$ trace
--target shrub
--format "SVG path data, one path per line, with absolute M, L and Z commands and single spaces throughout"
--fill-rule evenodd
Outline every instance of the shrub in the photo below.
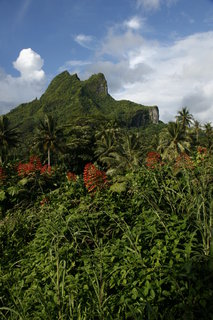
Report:
M 83 175 L 85 187 L 87 188 L 88 192 L 95 192 L 96 190 L 105 188 L 107 184 L 108 183 L 106 174 L 104 171 L 98 170 L 94 164 L 90 163 L 89 163 L 85 165 L 85 166 Z
M 154 169 L 158 164 L 162 163 L 161 161 L 161 157 L 159 153 L 155 152 L 149 152 L 147 155 L 145 162 L 146 162 L 146 166 L 149 168 Z
M 39 158 L 35 156 L 33 156 L 29 159 L 31 160 L 27 163 L 21 164 L 23 163 L 19 163 L 17 168 L 18 174 L 19 176 L 23 177 L 31 175 L 40 174 L 51 174 L 51 167 L 47 165 L 42 166 L 41 162 Z

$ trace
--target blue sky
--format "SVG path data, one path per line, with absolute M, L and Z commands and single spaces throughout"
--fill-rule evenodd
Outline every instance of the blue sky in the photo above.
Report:
M 107 80 L 109 92 L 115 99 L 128 99 L 146 105 L 158 105 L 161 120 L 166 121 L 173 120 L 176 114 L 183 106 L 187 106 L 196 118 L 204 123 L 213 120 L 213 0 L 207 0 L 33 0 L 0 0 L 0 114 L 5 113 L 22 102 L 27 102 L 42 94 L 53 77 L 64 70 L 68 70 L 71 74 L 76 72 L 82 80 L 87 79 L 91 74 L 103 72 Z

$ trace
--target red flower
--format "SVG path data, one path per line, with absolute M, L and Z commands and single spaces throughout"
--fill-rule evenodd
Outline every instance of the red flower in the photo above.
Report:
M 30 174 L 35 172 L 35 168 L 34 164 L 33 164 L 29 162 L 30 163 L 24 163 L 26 164 L 19 163 L 18 166 L 17 171 L 18 169 L 18 175 L 21 176 L 26 176 Z
M 42 167 L 41 166 L 40 173 L 41 174 L 51 174 L 51 166 L 48 166 L 47 164 L 45 165 Z
M 89 192 L 94 192 L 98 189 L 100 189 L 104 188 L 107 184 L 107 178 L 106 173 L 102 171 L 97 169 L 94 164 L 90 163 L 89 163 L 85 165 L 83 177 L 85 186 Z
M 67 172 L 67 176 L 66 174 L 68 181 L 76 181 L 77 179 L 77 178 L 76 174 L 71 172 Z
M 35 170 L 41 170 L 42 167 L 40 159 L 36 156 L 31 156 L 30 159 L 29 163 L 33 165 Z
M 6 178 L 5 172 L 4 171 L 2 167 L 0 167 L 0 182 L 5 180 Z
M 40 205 L 43 206 L 46 204 L 48 204 L 49 200 L 46 196 L 45 198 L 44 198 L 40 201 Z
M 17 169 L 19 177 L 20 176 L 25 176 L 38 174 L 51 174 L 51 167 L 47 165 L 42 166 L 40 159 L 36 156 L 32 156 L 31 158 L 30 156 L 30 161 L 27 163 L 21 164 L 23 163 L 19 163 Z
M 203 155 L 205 156 L 207 153 L 207 148 L 201 146 L 200 145 L 197 149 L 198 154 Z
M 182 168 L 193 169 L 194 167 L 193 162 L 189 156 L 185 153 L 181 153 L 176 159 L 176 162 L 175 167 L 178 168 Z
M 159 153 L 155 152 L 150 152 L 147 154 L 146 161 L 146 166 L 152 169 L 154 169 L 155 168 L 157 164 L 161 164 L 161 157 Z

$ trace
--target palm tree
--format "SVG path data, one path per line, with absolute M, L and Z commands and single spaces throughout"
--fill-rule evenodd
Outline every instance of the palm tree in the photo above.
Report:
M 94 130 L 93 125 L 90 121 L 80 118 L 79 118 L 65 126 L 69 129 L 66 131 L 67 141 L 67 150 L 66 155 L 64 159 L 66 160 L 66 164 L 72 167 L 77 172 L 82 172 L 83 168 L 84 168 L 85 164 L 91 162 L 94 157 Z
M 182 110 L 178 111 L 178 115 L 176 116 L 177 122 L 179 122 L 182 126 L 184 130 L 185 132 L 187 128 L 189 128 L 193 121 L 193 115 L 191 114 L 190 113 L 187 107 L 183 107 Z
M 101 128 L 104 130 L 97 131 L 96 136 L 95 134 L 96 140 L 96 147 L 95 154 L 100 162 L 109 166 L 114 162 L 112 156 L 111 158 L 111 153 L 115 152 L 119 139 L 119 135 L 117 129 L 111 128 L 104 128 L 106 129 Z
M 56 123 L 53 118 L 53 117 L 49 115 L 45 115 L 44 120 L 40 122 L 38 128 L 38 132 L 35 138 L 34 145 L 36 147 L 43 151 L 47 152 L 48 164 L 49 167 L 51 163 L 51 151 L 58 151 L 63 152 L 65 148 L 64 137 L 63 131 L 62 128 L 57 128 Z
M 176 158 L 179 154 L 184 152 L 188 152 L 190 147 L 190 137 L 185 134 L 185 131 L 181 123 L 177 122 L 169 122 L 166 128 L 160 133 L 158 151 L 162 152 L 162 157 L 165 158 L 172 159 Z
M 17 146 L 17 145 L 19 141 L 18 136 L 19 138 L 19 132 L 17 132 L 17 126 L 12 128 L 10 126 L 9 120 L 5 115 L 1 115 L 3 116 L 0 116 L 0 164 L 2 164 L 5 160 L 10 149 Z
M 210 122 L 209 122 L 205 124 L 204 123 L 204 128 L 205 138 L 206 142 L 205 140 L 206 147 L 207 147 L 209 151 L 211 151 L 213 147 L 213 128 Z
M 126 133 L 123 137 L 122 149 L 121 150 L 119 158 L 119 162 L 123 163 L 125 166 L 127 168 L 131 170 L 132 170 L 140 164 L 141 154 L 142 148 L 139 134 L 131 133 L 130 134 Z
M 138 164 L 139 166 L 141 149 L 140 146 L 139 137 L 135 134 L 123 134 L 116 132 L 112 130 L 106 130 L 102 135 L 100 140 L 96 142 L 97 147 L 96 152 L 99 161 L 106 165 L 108 169 L 108 173 L 114 174 L 115 173 L 123 172 L 127 170 L 133 170 Z
M 196 136 L 196 141 L 197 145 L 199 141 L 199 135 L 201 127 L 201 125 L 199 121 L 198 120 L 194 120 L 193 126 L 193 130 Z

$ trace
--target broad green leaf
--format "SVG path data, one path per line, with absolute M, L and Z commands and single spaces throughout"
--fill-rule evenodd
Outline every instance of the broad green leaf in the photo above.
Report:
M 132 297 L 135 301 L 136 300 L 138 296 L 138 292 L 136 288 L 133 288 L 132 291 Z
M 27 184 L 28 183 L 28 179 L 26 178 L 24 178 L 20 180 L 19 183 L 19 184 L 23 186 Z
M 6 191 L 2 190 L 0 192 L 0 201 L 3 201 L 6 197 L 5 192 Z
M 13 196 L 17 194 L 18 194 L 19 189 L 15 186 L 12 186 L 8 188 L 7 191 L 11 196 Z
M 122 183 L 117 182 L 113 184 L 110 188 L 110 189 L 112 192 L 121 193 L 126 191 L 126 182 L 122 182 Z

